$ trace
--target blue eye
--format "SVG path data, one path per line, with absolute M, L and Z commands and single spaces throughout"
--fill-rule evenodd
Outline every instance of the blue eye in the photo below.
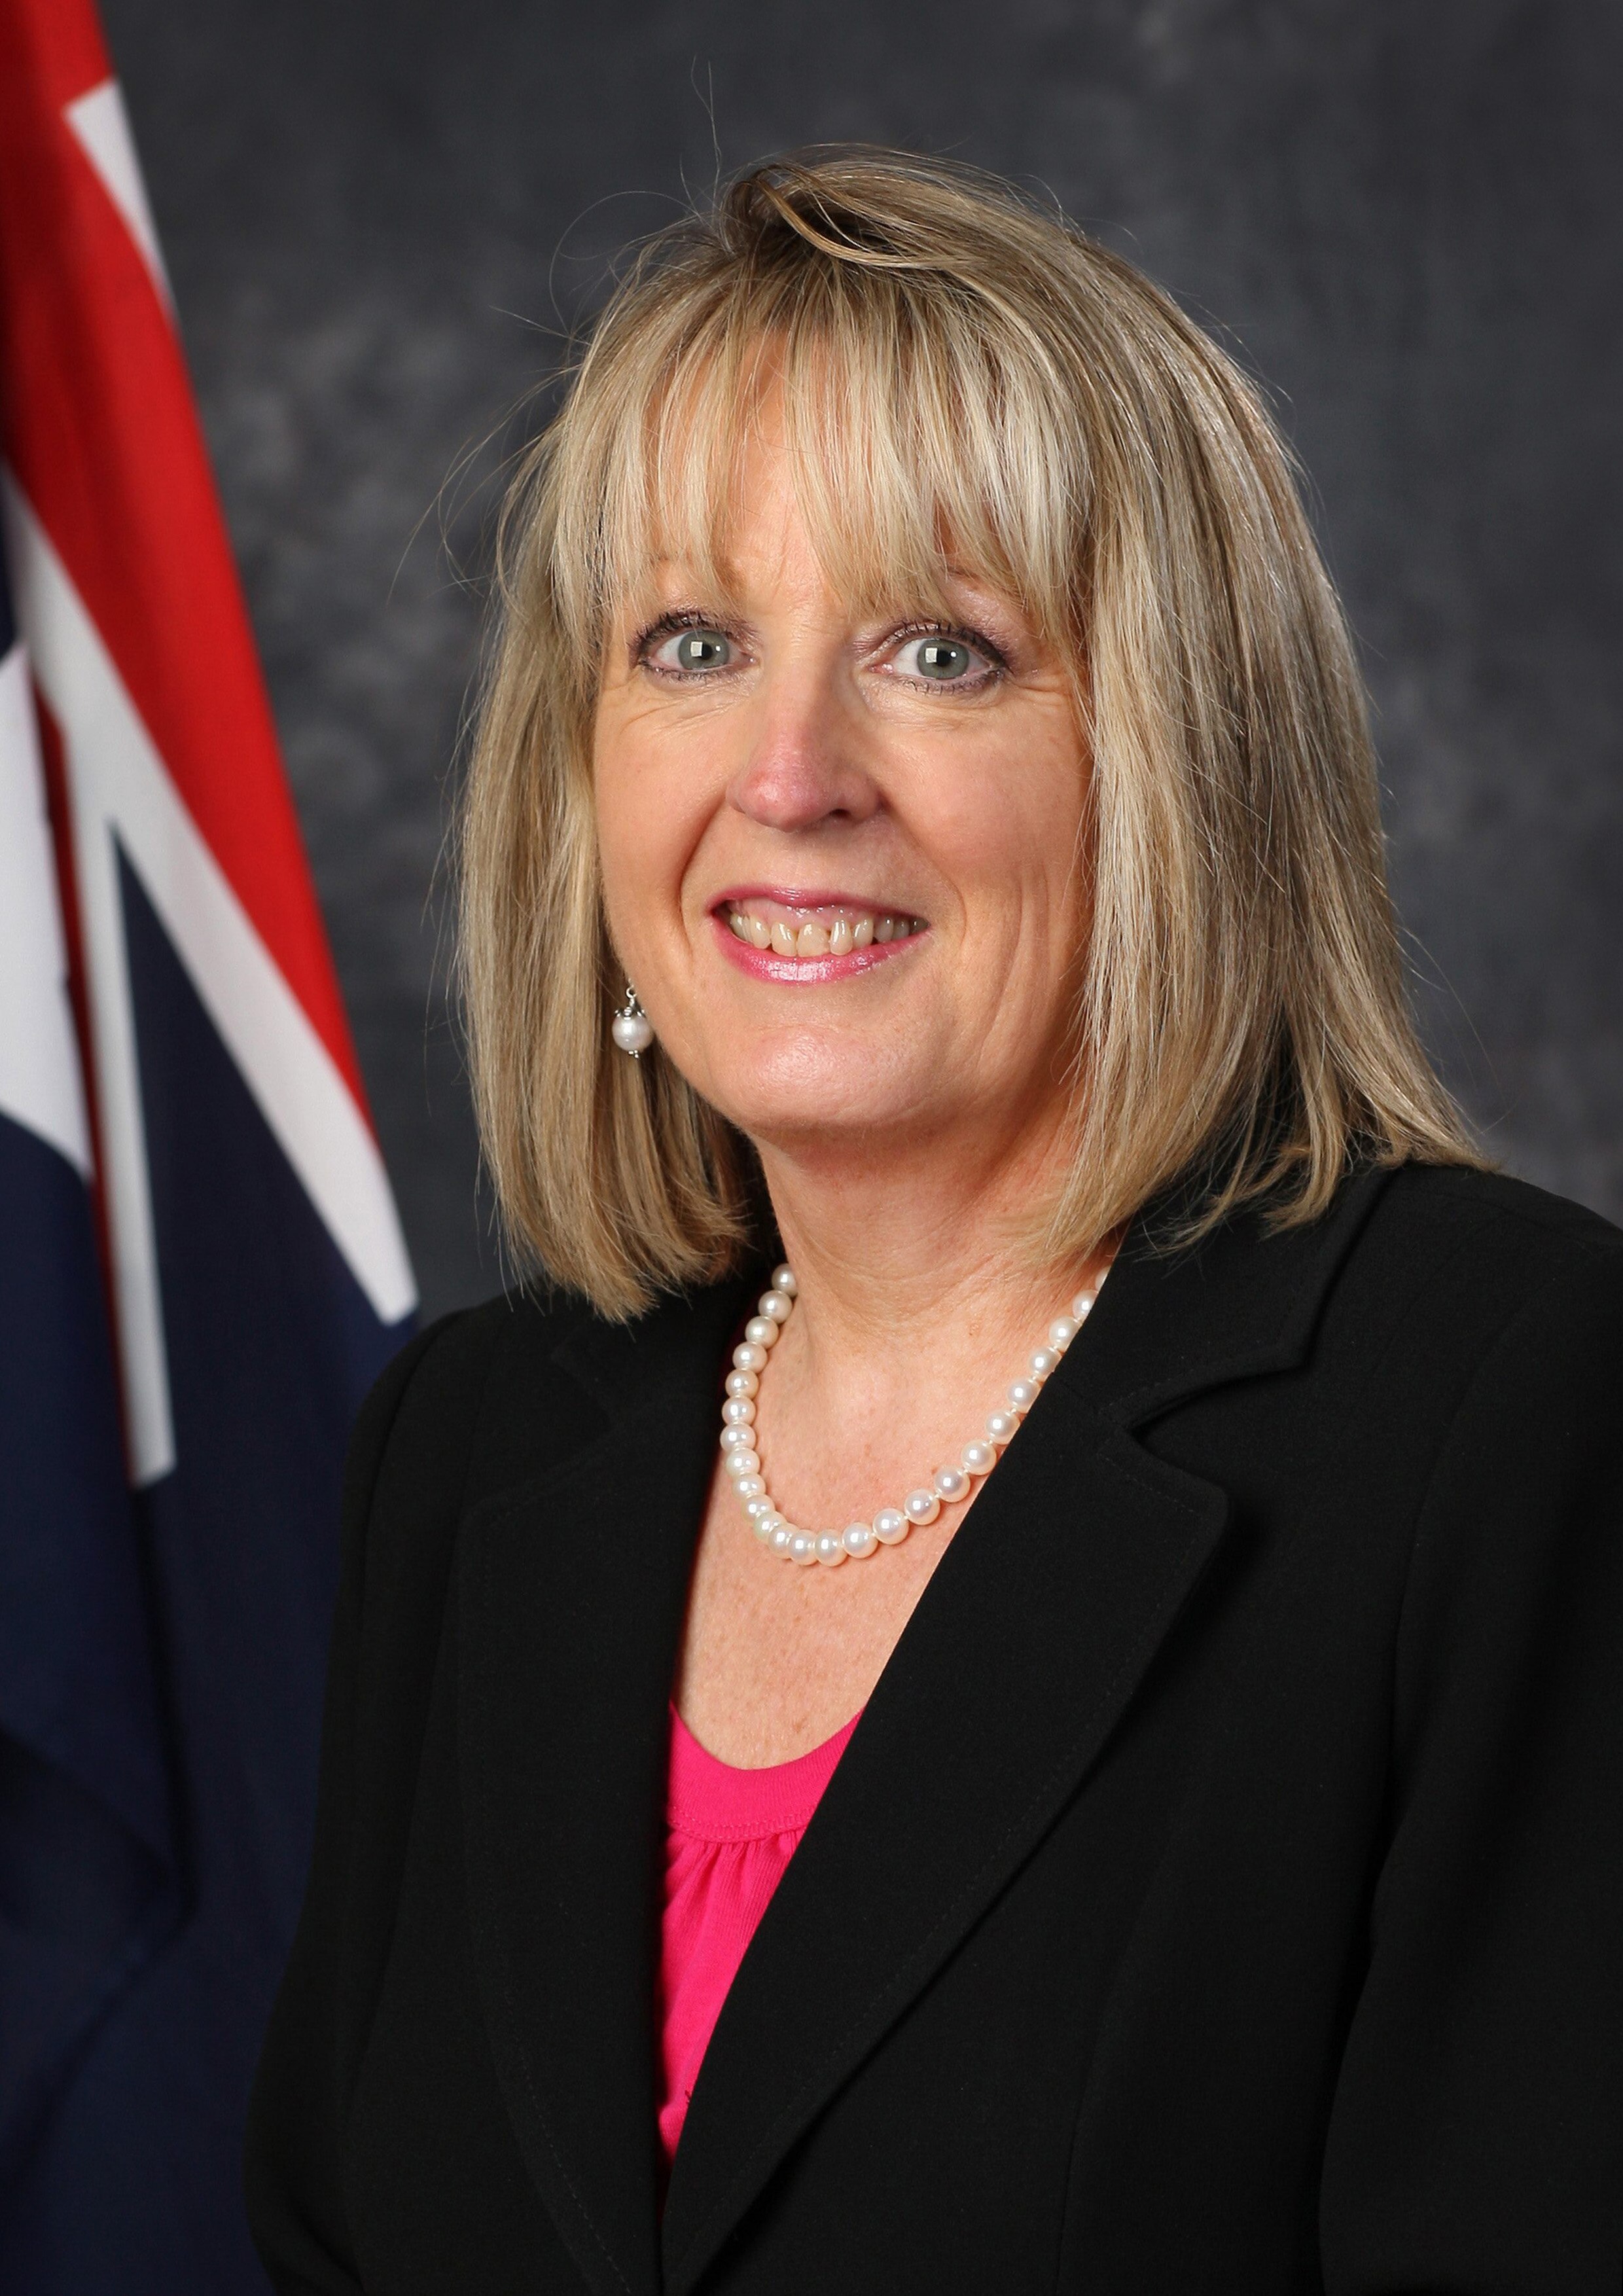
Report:
M 681 633 L 675 644 L 676 666 L 684 670 L 706 670 L 725 666 L 731 660 L 732 648 L 727 637 L 718 632 L 708 629 L 689 629 Z
M 958 640 L 942 636 L 931 636 L 914 642 L 914 660 L 918 673 L 937 682 L 947 682 L 965 676 L 972 666 L 973 657 L 969 647 Z

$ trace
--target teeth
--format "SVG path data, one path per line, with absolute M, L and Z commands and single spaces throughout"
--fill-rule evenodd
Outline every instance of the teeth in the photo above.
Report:
M 904 939 L 925 928 L 922 921 L 892 914 L 866 912 L 856 918 L 838 914 L 830 925 L 812 918 L 798 928 L 782 918 L 765 919 L 739 906 L 733 906 L 725 918 L 729 928 L 737 939 L 759 950 L 770 949 L 781 955 L 809 960 L 829 955 L 842 956 L 873 945 Z

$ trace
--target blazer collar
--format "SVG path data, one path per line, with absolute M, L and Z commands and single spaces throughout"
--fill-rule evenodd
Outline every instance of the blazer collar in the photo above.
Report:
M 578 1449 L 552 1472 L 486 1503 L 463 1527 L 458 1578 L 470 1897 L 480 1987 L 496 2065 L 527 2161 L 585 2275 L 601 2296 L 685 2296 L 810 2121 L 966 1935 L 1086 1777 L 1218 1545 L 1228 1514 L 1225 1493 L 1151 1456 L 1133 1430 L 1196 1391 L 1300 1361 L 1328 1287 L 1380 1191 L 1376 1174 L 1348 1183 L 1324 1220 L 1268 1238 L 1243 1218 L 1174 1259 L 1156 1255 L 1135 1231 L 1082 1335 L 959 1530 L 912 1618 L 742 1965 L 705 2055 L 660 2226 L 652 2068 L 667 1711 L 696 1533 L 713 1464 L 714 1409 L 727 1336 L 748 1296 L 742 1283 L 669 1306 L 631 1327 L 582 1324 L 551 1357 L 593 1423 Z M 864 1908 L 861 1955 L 825 1952 L 856 1903 Z

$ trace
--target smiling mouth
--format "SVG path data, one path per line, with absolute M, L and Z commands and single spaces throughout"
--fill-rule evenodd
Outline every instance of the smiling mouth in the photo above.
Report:
M 871 961 L 874 951 L 922 934 L 929 922 L 906 912 L 843 898 L 830 902 L 783 900 L 760 895 L 725 900 L 715 910 L 717 920 L 744 948 L 785 962 L 826 965 L 829 960 L 866 954 Z

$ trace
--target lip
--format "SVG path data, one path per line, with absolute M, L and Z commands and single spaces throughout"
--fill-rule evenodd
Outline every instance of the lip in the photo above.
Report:
M 753 979 L 793 986 L 827 985 L 853 978 L 906 955 L 929 938 L 929 931 L 910 934 L 905 940 L 871 946 L 842 955 L 807 959 L 789 959 L 771 949 L 760 950 L 737 938 L 717 911 L 711 910 L 711 924 L 724 955 L 738 971 Z M 840 897 L 819 897 L 815 901 L 801 893 L 791 898 L 778 891 L 760 888 L 749 894 L 734 893 L 724 897 L 726 900 L 772 899 L 787 906 L 809 907 L 839 905 Z
M 876 900 L 871 896 L 841 890 L 792 888 L 762 882 L 753 882 L 725 888 L 709 906 L 713 916 L 728 906 L 753 900 L 770 901 L 787 908 L 803 910 L 808 913 L 820 909 L 850 907 L 866 910 L 876 915 L 889 913 L 911 916 L 915 913 L 909 906 Z

